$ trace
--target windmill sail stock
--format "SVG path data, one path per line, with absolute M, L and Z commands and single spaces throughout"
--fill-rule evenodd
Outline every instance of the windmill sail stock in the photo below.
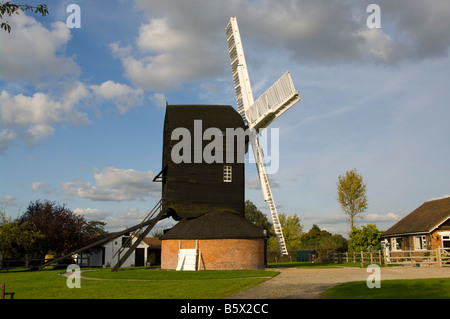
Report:
M 236 17 L 231 17 L 226 29 L 226 34 L 238 111 L 248 126 L 250 131 L 250 140 L 255 158 L 260 181 L 265 201 L 269 204 L 273 226 L 277 239 L 280 255 L 288 255 L 281 225 L 279 221 L 278 215 L 269 182 L 264 162 L 263 153 L 260 147 L 257 134 L 257 130 L 266 127 L 277 118 L 300 100 L 298 93 L 295 89 L 289 72 L 287 72 L 278 80 L 263 94 L 255 101 L 254 101 L 242 44 Z

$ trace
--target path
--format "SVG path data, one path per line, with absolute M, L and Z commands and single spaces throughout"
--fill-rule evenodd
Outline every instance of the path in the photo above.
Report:
M 230 299 L 316 299 L 320 298 L 320 293 L 331 287 L 344 282 L 355 281 L 365 281 L 372 272 L 367 272 L 367 268 L 344 267 L 342 268 L 334 268 L 324 269 L 310 268 L 306 269 L 302 268 L 293 268 L 269 269 L 280 271 L 279 275 L 267 281 L 256 287 L 245 290 L 228 297 Z M 450 267 L 426 267 L 422 268 L 416 267 L 383 267 L 381 270 L 381 283 L 383 280 L 402 279 L 433 278 L 450 278 Z

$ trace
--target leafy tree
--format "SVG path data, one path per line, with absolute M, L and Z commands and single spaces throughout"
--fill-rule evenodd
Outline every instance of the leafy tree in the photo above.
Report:
M 363 251 L 368 251 L 370 245 L 375 252 L 381 249 L 381 231 L 378 230 L 376 224 L 369 224 L 366 226 L 362 226 L 362 229 L 353 228 L 350 236 L 350 240 L 349 251 L 354 251 L 358 252 Z
M 279 216 L 279 220 L 282 228 L 283 234 L 285 241 L 287 250 L 296 250 L 300 249 L 301 243 L 301 239 L 303 227 L 300 223 L 300 220 L 297 214 L 289 215 L 282 213 Z M 277 241 L 276 236 L 273 236 L 268 239 L 268 246 L 269 250 L 278 250 L 278 245 Z
M 106 232 L 104 228 L 106 226 L 106 222 L 93 220 L 94 221 L 89 221 L 85 226 L 84 231 L 84 235 L 89 236 L 95 236 L 101 234 L 105 234 Z
M 303 234 L 302 239 L 302 244 L 300 248 L 303 249 L 314 250 L 316 253 L 316 258 L 320 260 L 327 260 L 328 254 L 332 252 L 342 252 L 347 251 L 348 244 L 346 239 L 342 235 L 336 234 L 334 235 L 329 232 L 325 230 L 321 230 L 318 226 L 314 224 L 308 232 Z
M 344 213 L 348 215 L 348 219 L 351 229 L 355 228 L 354 227 L 354 218 L 365 211 L 367 207 L 367 198 L 366 194 L 367 190 L 367 185 L 363 181 L 363 177 L 357 173 L 356 169 L 348 171 L 343 175 L 339 176 L 337 185 L 338 189 L 338 201 Z
M 13 14 L 19 14 L 20 11 L 25 11 L 29 10 L 35 13 L 40 13 L 43 17 L 49 14 L 46 4 L 40 4 L 35 6 L 31 6 L 27 4 L 15 4 L 9 1 L 2 1 L 0 4 L 0 19 L 2 19 L 5 14 L 9 16 Z M 8 21 L 0 23 L 0 27 L 9 33 L 11 32 L 11 27 Z
M 269 237 L 273 235 L 273 232 L 272 225 L 269 221 L 266 215 L 261 212 L 256 206 L 254 203 L 249 200 L 246 200 L 245 205 L 245 219 L 249 221 L 255 225 L 261 227 L 266 230 L 267 230 L 268 234 Z
M 36 241 L 37 251 L 42 258 L 50 251 L 52 251 L 58 254 L 63 254 L 75 249 L 83 246 L 86 242 L 86 222 L 83 216 L 76 215 L 64 206 L 54 202 L 44 201 L 45 202 L 37 201 L 30 203 L 25 213 L 18 220 L 19 224 L 32 225 L 44 236 Z
M 0 227 L 0 250 L 4 256 L 10 258 L 25 259 L 27 268 L 30 260 L 34 257 L 36 257 L 33 252 L 36 251 L 33 249 L 37 240 L 42 239 L 43 235 L 31 224 L 28 221 L 21 224 L 16 221 L 12 221 L 3 215 L 2 218 L 2 223 Z

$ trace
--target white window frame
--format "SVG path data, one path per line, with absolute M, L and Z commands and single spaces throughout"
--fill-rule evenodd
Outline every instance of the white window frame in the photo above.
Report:
M 421 235 L 417 236 L 414 236 L 414 250 L 427 250 L 427 246 L 426 235 Z
M 402 238 L 400 237 L 394 237 L 392 238 L 391 239 L 391 251 L 402 251 L 401 247 L 399 248 L 398 249 L 399 243 L 397 242 L 397 238 L 398 240 L 399 238 L 402 243 Z
M 232 182 L 232 166 L 228 165 L 224 165 L 223 170 L 223 182 Z
M 439 234 L 441 238 L 441 244 L 442 246 L 440 247 L 444 248 L 445 247 L 444 245 L 444 241 L 446 242 L 450 242 L 450 232 L 440 232 Z

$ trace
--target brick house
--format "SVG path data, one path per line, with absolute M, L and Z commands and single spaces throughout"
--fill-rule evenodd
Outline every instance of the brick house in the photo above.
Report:
M 424 202 L 422 205 L 406 216 L 382 234 L 382 239 L 386 246 L 391 252 L 436 250 L 438 248 L 450 248 L 450 197 Z

